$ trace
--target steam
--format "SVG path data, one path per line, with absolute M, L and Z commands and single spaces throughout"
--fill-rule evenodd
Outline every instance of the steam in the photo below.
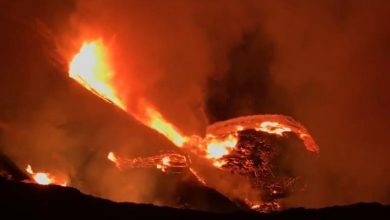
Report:
M 1 100 L 0 116 L 2 133 L 1 148 L 23 167 L 30 162 L 35 167 L 67 173 L 77 187 L 90 193 L 121 201 L 156 202 L 155 195 L 160 193 L 159 182 L 162 178 L 151 172 L 118 173 L 104 157 L 110 150 L 130 156 L 150 155 L 167 147 L 174 149 L 164 138 L 97 99 L 67 78 L 67 62 L 80 46 L 82 40 L 102 37 L 111 44 L 116 71 L 120 73 L 116 81 L 131 103 L 135 106 L 141 97 L 150 101 L 171 121 L 186 134 L 202 134 L 207 124 L 241 115 L 270 113 L 291 115 L 305 125 L 317 140 L 321 150 L 317 171 L 313 169 L 309 184 L 313 189 L 304 197 L 291 198 L 291 204 L 312 207 L 367 201 L 390 202 L 388 148 L 389 103 L 388 77 L 385 71 L 390 70 L 387 40 L 390 36 L 388 24 L 390 4 L 386 1 L 319 1 L 313 2 L 265 1 L 94 1 L 56 2 L 42 0 L 38 2 L 2 3 L 0 14 L 2 47 L 0 92 Z M 163 189 L 174 193 L 176 184 Z M 53 59 L 53 53 L 61 54 Z

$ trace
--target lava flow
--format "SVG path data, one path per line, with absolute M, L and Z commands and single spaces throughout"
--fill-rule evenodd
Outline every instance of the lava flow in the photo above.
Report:
M 188 168 L 188 163 L 186 157 L 180 154 L 170 153 L 163 154 L 155 156 L 144 157 L 132 158 L 131 159 L 125 158 L 121 158 L 117 156 L 112 152 L 110 152 L 107 157 L 111 161 L 120 169 L 141 168 L 151 168 L 155 167 L 163 172 L 179 173 Z
M 162 134 L 178 147 L 187 146 L 201 148 L 206 153 L 206 157 L 212 159 L 218 159 L 230 152 L 237 142 L 237 132 L 246 129 L 251 128 L 275 135 L 282 135 L 287 132 L 297 133 L 304 142 L 306 147 L 310 151 L 317 152 L 318 148 L 313 139 L 303 126 L 289 117 L 281 115 L 267 115 L 243 117 L 240 118 L 240 123 L 234 123 L 234 127 L 224 125 L 226 132 L 230 133 L 229 137 L 219 138 L 214 138 L 213 128 L 219 126 L 218 122 L 206 132 L 210 135 L 203 139 L 197 136 L 185 136 L 171 123 L 166 120 L 159 111 L 154 108 L 153 105 L 143 99 L 138 104 L 138 110 L 135 112 L 128 109 L 118 89 L 116 89 L 114 79 L 117 74 L 109 61 L 109 49 L 104 45 L 103 40 L 99 39 L 91 42 L 84 42 L 79 52 L 73 58 L 70 63 L 69 72 L 69 76 L 74 79 L 87 89 L 107 101 L 122 109 L 147 126 L 157 131 Z M 257 117 L 255 122 L 249 117 Z M 194 142 L 199 142 L 203 142 L 194 144 Z
M 117 75 L 109 58 L 109 48 L 105 47 L 102 39 L 84 43 L 79 51 L 70 62 L 69 76 L 96 95 L 121 109 L 139 121 L 163 135 L 188 155 L 183 155 L 179 153 L 167 153 L 155 156 L 131 158 L 118 157 L 112 151 L 106 157 L 120 169 L 141 168 L 155 167 L 163 172 L 181 172 L 188 169 L 201 183 L 206 184 L 207 180 L 203 179 L 202 174 L 196 172 L 189 162 L 189 155 L 201 158 L 214 168 L 240 174 L 250 180 L 252 187 L 261 191 L 265 198 L 258 198 L 251 200 L 242 195 L 235 195 L 253 209 L 264 210 L 272 210 L 279 209 L 280 205 L 276 199 L 283 193 L 291 188 L 292 183 L 296 181 L 297 177 L 288 175 L 282 178 L 276 173 L 273 161 L 280 157 L 282 150 L 274 148 L 270 143 L 270 137 L 280 138 L 289 133 L 294 134 L 303 142 L 307 152 L 317 153 L 319 148 L 312 137 L 302 125 L 290 117 L 282 115 L 257 115 L 241 117 L 213 124 L 207 127 L 205 139 L 197 135 L 185 136 L 173 124 L 166 120 L 163 116 L 155 107 L 142 97 L 130 97 L 137 101 L 136 112 L 125 103 L 125 96 L 116 86 L 115 79 Z
M 124 101 L 124 96 L 120 96 L 119 91 L 116 89 L 114 80 L 117 73 L 114 70 L 112 63 L 110 63 L 109 48 L 105 47 L 102 39 L 83 43 L 80 50 L 73 58 L 70 63 L 69 70 L 69 76 L 87 89 L 106 101 L 111 103 L 131 115 L 142 123 L 160 133 L 166 137 L 178 147 L 182 147 L 188 138 L 181 134 L 181 133 L 174 125 L 170 123 L 149 103 L 141 98 L 138 104 L 137 111 L 131 111 L 126 105 Z
M 115 89 L 112 85 L 112 81 L 114 76 L 112 69 L 108 61 L 108 52 L 104 45 L 102 40 L 101 39 L 91 42 L 84 42 L 78 54 L 74 56 L 70 64 L 69 69 L 69 76 L 81 84 L 86 88 L 105 100 L 112 103 L 118 107 L 124 110 L 126 109 L 124 104 L 118 96 Z
M 66 181 L 61 183 L 53 176 L 51 174 L 44 172 L 34 172 L 32 169 L 31 165 L 28 165 L 26 168 L 26 172 L 30 174 L 33 179 L 37 184 L 44 185 L 54 184 L 57 185 L 66 186 L 67 184 L 67 182 Z

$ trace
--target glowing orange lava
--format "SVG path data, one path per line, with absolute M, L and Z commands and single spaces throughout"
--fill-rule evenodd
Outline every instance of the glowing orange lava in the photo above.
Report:
M 117 94 L 117 92 L 113 86 L 112 82 L 114 75 L 113 70 L 108 60 L 108 52 L 101 39 L 95 41 L 89 42 L 84 42 L 78 54 L 75 55 L 70 63 L 69 70 L 69 76 L 78 82 L 86 88 L 105 100 L 111 102 L 120 108 L 126 111 L 126 108 L 124 104 Z
M 140 110 L 133 112 L 126 108 L 126 104 L 123 100 L 123 96 L 116 88 L 113 80 L 115 76 L 115 72 L 109 60 L 109 52 L 101 39 L 83 43 L 79 52 L 72 59 L 69 66 L 69 76 L 86 88 L 101 98 L 115 105 L 130 114 L 135 118 L 147 126 L 155 130 L 165 136 L 177 146 L 181 148 L 188 139 L 172 124 L 167 121 L 152 105 L 145 101 L 140 105 Z
M 146 157 L 127 158 L 123 158 L 115 156 L 113 152 L 110 152 L 107 157 L 111 161 L 120 169 L 141 168 L 149 168 L 154 167 L 164 172 L 168 172 L 169 170 L 176 169 L 180 172 L 188 167 L 188 163 L 186 157 L 180 154 L 170 153 Z
M 268 133 L 273 134 L 282 135 L 286 132 L 290 132 L 292 131 L 291 128 L 287 127 L 288 126 L 283 126 L 283 125 L 277 122 L 267 121 L 260 123 L 260 127 L 255 129 L 258 130 Z
M 39 172 L 35 173 L 32 169 L 31 165 L 28 165 L 26 168 L 26 172 L 30 174 L 36 183 L 41 184 L 39 185 L 44 185 L 55 184 L 65 186 L 67 185 L 67 183 L 66 181 L 62 183 L 58 183 L 55 178 L 48 173 L 43 172 Z
M 162 134 L 175 144 L 176 146 L 181 147 L 183 146 L 185 142 L 187 142 L 188 138 L 180 133 L 176 127 L 172 124 L 167 121 L 159 112 L 154 109 L 150 107 L 146 107 L 145 115 L 147 120 L 147 125 Z
M 170 159 L 167 155 L 166 157 L 163 157 L 162 162 L 163 165 L 169 165 L 170 163 Z
M 237 137 L 233 135 L 230 135 L 223 139 L 218 139 L 212 136 L 210 136 L 206 138 L 207 142 L 206 157 L 212 159 L 219 159 L 226 155 L 227 155 L 233 150 L 236 145 L 238 141 Z M 216 161 L 214 164 L 215 165 L 219 167 L 222 165 Z
M 223 157 L 229 154 L 233 151 L 236 146 L 238 142 L 238 136 L 239 132 L 245 129 L 253 129 L 271 134 L 282 136 L 287 132 L 292 132 L 292 129 L 290 127 L 274 121 L 265 121 L 258 124 L 253 128 L 244 123 L 241 125 L 234 126 L 230 132 L 224 131 L 231 134 L 224 137 L 217 137 L 213 135 L 208 134 L 203 141 L 203 145 L 205 153 L 207 158 L 211 160 L 213 165 L 218 168 L 220 168 L 227 163 L 223 158 Z
M 226 163 L 223 158 L 234 150 L 238 141 L 238 133 L 245 129 L 251 129 L 281 136 L 288 132 L 295 132 L 304 142 L 307 149 L 314 152 L 318 152 L 318 147 L 305 128 L 291 118 L 280 115 L 266 115 L 243 117 L 231 121 L 226 123 L 222 122 L 214 125 L 210 127 L 211 130 L 220 131 L 226 134 L 225 136 L 217 135 L 218 136 L 208 135 L 204 138 L 197 136 L 186 136 L 163 116 L 153 105 L 142 97 L 132 97 L 137 104 L 137 108 L 129 108 L 124 100 L 124 95 L 117 87 L 114 80 L 117 76 L 109 57 L 109 48 L 105 47 L 102 38 L 94 41 L 84 42 L 81 47 L 80 51 L 74 56 L 69 65 L 69 76 L 87 89 L 131 115 L 139 121 L 163 135 L 178 147 L 184 147 L 188 150 L 196 149 L 216 167 L 220 168 Z M 112 152 L 108 155 L 108 159 L 115 163 L 117 167 L 124 166 L 132 167 L 140 165 L 145 166 L 151 164 L 159 169 L 164 170 L 170 162 L 167 158 L 150 157 L 147 164 L 140 158 L 128 160 L 117 158 Z
M 184 153 L 192 152 L 197 156 L 207 159 L 210 164 L 217 168 L 224 169 L 229 165 L 228 160 L 226 156 L 237 150 L 236 146 L 239 140 L 240 132 L 247 129 L 251 129 L 268 133 L 273 135 L 282 136 L 286 133 L 294 133 L 302 140 L 307 150 L 313 152 L 318 152 L 319 148 L 312 137 L 302 125 L 290 117 L 282 115 L 261 115 L 245 116 L 221 122 L 215 123 L 207 127 L 205 138 L 196 135 L 190 136 L 186 136 L 160 113 L 155 106 L 143 97 L 129 97 L 116 84 L 120 77 L 116 72 L 113 63 L 111 63 L 109 48 L 106 47 L 102 39 L 85 42 L 81 45 L 80 51 L 71 59 L 69 66 L 69 76 L 90 91 L 107 102 L 111 103 L 127 113 L 145 125 L 153 129 L 163 135 L 178 147 L 183 148 Z M 167 153 L 152 156 L 129 158 L 116 156 L 113 152 L 108 152 L 107 159 L 111 161 L 120 169 L 143 168 L 156 168 L 163 172 L 170 173 L 179 173 L 189 170 L 201 183 L 206 184 L 205 180 L 191 167 L 191 160 L 182 154 L 176 153 Z M 45 185 L 55 183 L 56 179 L 47 173 L 34 173 L 30 165 L 25 169 L 29 172 L 37 183 Z M 253 209 L 261 209 L 261 201 L 245 199 L 246 203 Z M 131 103 L 126 101 L 130 100 L 131 99 Z

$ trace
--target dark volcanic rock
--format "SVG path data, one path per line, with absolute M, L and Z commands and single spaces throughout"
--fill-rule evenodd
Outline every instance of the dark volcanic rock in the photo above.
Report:
M 88 219 L 100 218 L 121 219 L 148 219 L 152 218 L 209 219 L 229 218 L 242 219 L 301 219 L 305 217 L 312 219 L 330 219 L 371 217 L 382 216 L 386 218 L 390 217 L 390 206 L 384 206 L 376 203 L 368 204 L 358 204 L 347 206 L 341 206 L 319 209 L 305 209 L 301 208 L 288 210 L 276 213 L 266 214 L 262 214 L 251 212 L 237 212 L 229 214 L 216 214 L 184 209 L 178 209 L 163 207 L 157 207 L 152 205 L 128 203 L 118 203 L 83 194 L 74 188 L 55 186 L 53 185 L 47 186 L 11 181 L 0 178 L 0 199 L 1 215 L 16 218 L 16 216 L 25 215 L 33 219 L 39 218 L 43 219 L 73 218 L 88 217 Z
M 3 177 L 8 179 L 19 180 L 17 181 L 27 180 L 31 178 L 25 173 L 26 172 L 21 171 L 13 161 L 8 157 L 0 151 L 0 177 Z

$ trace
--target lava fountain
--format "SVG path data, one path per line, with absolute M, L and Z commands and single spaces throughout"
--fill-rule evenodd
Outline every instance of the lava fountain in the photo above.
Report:
M 169 122 L 149 103 L 143 99 L 139 99 L 138 108 L 139 110 L 136 112 L 129 109 L 124 101 L 124 97 L 120 95 L 118 90 L 116 89 L 114 79 L 116 75 L 113 66 L 110 62 L 109 55 L 110 55 L 109 50 L 104 44 L 102 39 L 95 40 L 83 43 L 79 52 L 72 59 L 69 66 L 69 76 L 87 89 L 106 101 L 111 103 L 131 115 L 140 122 L 162 134 L 178 147 L 182 147 L 188 138 L 183 135 L 174 125 Z
M 289 188 L 291 184 L 297 177 L 290 177 L 282 179 L 274 179 L 275 174 L 271 164 L 276 151 L 267 141 L 270 136 L 283 137 L 287 134 L 294 134 L 303 142 L 307 152 L 316 153 L 320 150 L 309 132 L 299 123 L 290 117 L 282 115 L 258 115 L 242 117 L 210 125 L 207 129 L 207 135 L 203 138 L 196 135 L 186 136 L 163 116 L 154 106 L 142 97 L 130 97 L 134 100 L 138 100 L 136 111 L 125 103 L 125 96 L 116 85 L 115 80 L 118 75 L 110 61 L 110 48 L 106 47 L 102 39 L 83 43 L 78 53 L 71 59 L 69 67 L 69 76 L 94 94 L 117 107 L 147 126 L 162 134 L 176 146 L 183 149 L 182 153 L 167 153 L 150 157 L 128 158 L 120 157 L 111 152 L 107 155 L 107 159 L 111 161 L 120 169 L 127 169 L 141 167 L 154 167 L 164 172 L 169 172 L 176 169 L 180 172 L 186 169 L 193 173 L 202 184 L 208 185 L 207 174 L 196 171 L 195 167 L 187 160 L 188 155 L 201 159 L 207 165 L 221 171 L 227 170 L 231 173 L 237 173 L 251 181 L 251 188 L 258 188 L 264 196 L 264 191 L 270 192 L 265 196 L 269 199 L 259 198 L 250 198 L 240 194 L 230 195 L 238 198 L 254 209 L 262 211 L 276 210 L 281 207 L 276 199 L 282 188 Z M 244 142 L 248 139 L 260 143 L 261 152 L 251 142 Z M 218 190 L 218 184 L 208 184 Z M 182 155 L 183 151 L 187 156 Z

